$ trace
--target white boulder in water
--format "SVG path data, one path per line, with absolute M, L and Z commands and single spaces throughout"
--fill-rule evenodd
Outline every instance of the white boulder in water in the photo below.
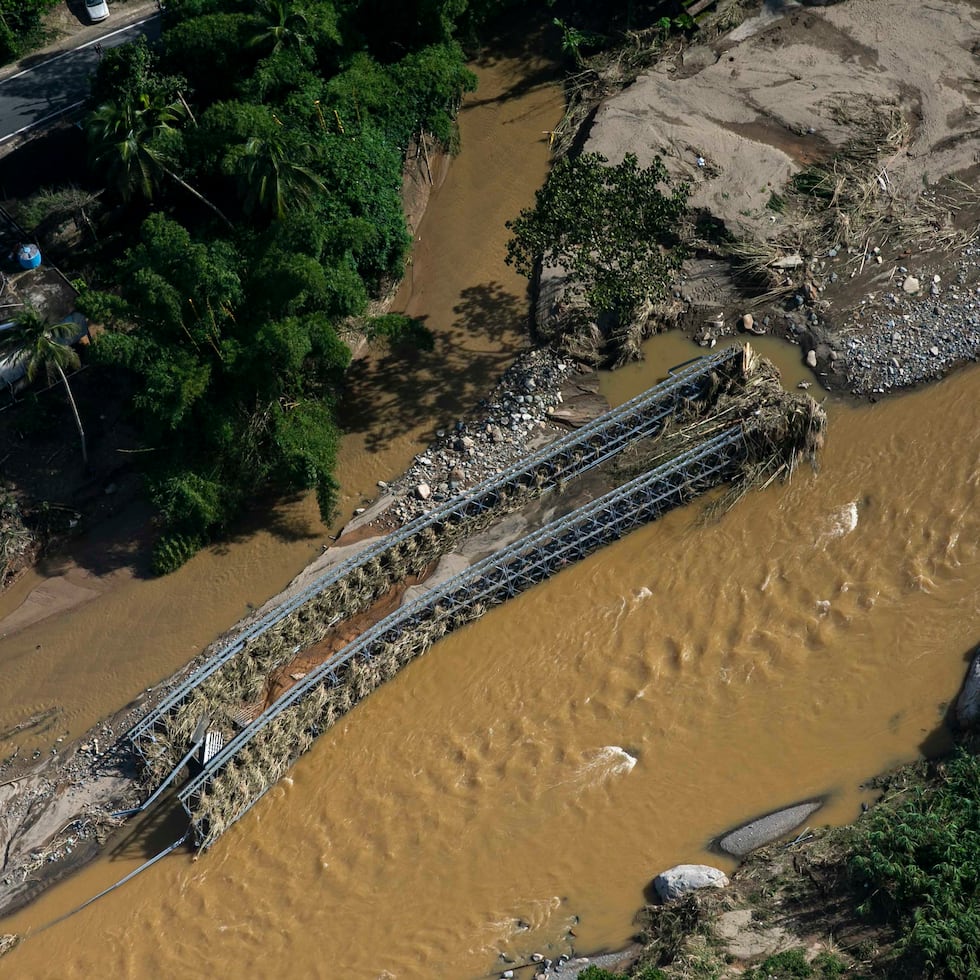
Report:
M 665 902 L 680 898 L 692 891 L 708 887 L 722 888 L 730 884 L 727 875 L 719 869 L 705 865 L 678 865 L 657 875 L 653 882 L 654 888 L 659 898 Z

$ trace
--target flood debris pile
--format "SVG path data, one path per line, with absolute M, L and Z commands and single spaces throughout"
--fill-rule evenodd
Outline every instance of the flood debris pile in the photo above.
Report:
M 481 616 L 490 608 L 666 511 L 725 481 L 742 490 L 789 475 L 803 458 L 813 459 L 823 440 L 825 416 L 807 395 L 782 393 L 775 368 L 747 348 L 712 371 L 703 398 L 680 399 L 677 419 L 644 455 L 638 451 L 631 466 L 639 473 L 627 483 L 611 469 L 612 491 L 542 527 L 388 615 L 316 667 L 225 746 L 224 751 L 179 794 L 192 820 L 199 846 L 209 847 L 230 825 L 240 818 L 337 719 L 442 637 Z M 309 635 L 321 635 L 316 626 Z
M 6 586 L 9 580 L 13 579 L 21 567 L 28 563 L 36 547 L 36 542 L 33 535 L 26 525 L 18 502 L 14 494 L 0 483 L 0 588 Z
M 911 129 L 899 105 L 878 100 L 831 99 L 827 106 L 828 118 L 853 134 L 826 162 L 809 165 L 792 178 L 789 189 L 805 222 L 796 225 L 793 232 L 811 255 L 832 248 L 857 246 L 873 235 L 877 238 L 902 215 L 893 191 L 888 171 L 891 161 L 908 146 Z
M 662 464 L 734 425 L 741 426 L 744 451 L 731 473 L 730 488 L 720 504 L 729 507 L 751 489 L 764 488 L 779 480 L 789 479 L 802 461 L 815 467 L 826 436 L 826 411 L 804 392 L 787 392 L 781 385 L 778 368 L 745 344 L 737 370 L 713 375 L 711 398 L 686 404 L 657 437 L 646 441 L 618 467 L 622 476 L 631 476 Z
M 311 748 L 316 737 L 329 728 L 363 698 L 389 679 L 418 654 L 452 629 L 449 623 L 441 622 L 405 635 L 403 641 L 385 644 L 380 653 L 367 660 L 353 660 L 345 667 L 337 684 L 326 678 L 268 724 L 238 752 L 217 778 L 208 781 L 192 806 L 192 816 L 201 846 L 209 846 L 257 800 L 283 776 L 295 760 Z
M 834 97 L 821 106 L 830 120 L 851 135 L 827 160 L 808 165 L 793 176 L 782 194 L 772 193 L 768 208 L 788 219 L 780 222 L 776 232 L 763 238 L 742 237 L 722 248 L 754 294 L 754 305 L 798 294 L 808 303 L 817 303 L 817 279 L 826 262 L 842 253 L 856 256 L 861 264 L 850 272 L 852 279 L 868 266 L 880 265 L 889 246 L 899 249 L 940 250 L 960 249 L 976 238 L 977 228 L 956 220 L 965 203 L 976 203 L 977 191 L 960 179 L 949 175 L 911 195 L 905 178 L 899 175 L 901 159 L 910 149 L 914 133 L 906 114 L 897 103 L 884 100 Z

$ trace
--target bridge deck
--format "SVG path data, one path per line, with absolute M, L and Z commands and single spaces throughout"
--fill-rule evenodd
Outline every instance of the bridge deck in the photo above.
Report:
M 355 664 L 368 662 L 382 649 L 403 648 L 403 663 L 425 650 L 438 637 L 478 617 L 490 605 L 500 603 L 664 512 L 730 477 L 735 463 L 744 455 L 742 426 L 734 425 L 717 436 L 514 543 L 390 614 L 308 675 L 235 736 L 178 795 L 191 818 L 199 846 L 208 847 L 226 828 L 242 817 L 275 782 L 276 775 L 258 787 L 236 777 L 235 761 L 245 749 L 291 712 L 298 713 L 313 692 L 342 685 L 345 671 Z M 224 778 L 232 797 L 232 813 L 217 826 L 211 822 L 204 798 Z M 314 711 L 303 714 L 305 731 L 314 738 L 324 727 Z M 293 762 L 293 756 L 279 761 L 283 768 Z
M 233 661 L 247 650 L 249 643 L 276 626 L 331 587 L 371 565 L 397 553 L 398 549 L 432 529 L 443 529 L 463 524 L 488 511 L 506 507 L 506 491 L 510 488 L 533 489 L 542 493 L 603 463 L 633 443 L 656 433 L 682 405 L 703 395 L 714 372 L 733 365 L 742 355 L 741 348 L 731 348 L 698 360 L 677 372 L 673 377 L 583 427 L 559 439 L 372 544 L 319 577 L 299 594 L 269 612 L 198 668 L 129 731 L 128 738 L 146 758 L 146 743 L 155 741 L 155 735 L 206 680 L 231 667 Z M 454 544 L 451 535 L 447 537 L 445 551 Z

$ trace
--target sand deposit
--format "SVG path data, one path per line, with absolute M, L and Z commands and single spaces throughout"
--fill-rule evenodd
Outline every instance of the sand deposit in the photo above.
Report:
M 706 207 L 734 232 L 771 239 L 783 231 L 780 215 L 766 207 L 773 191 L 782 191 L 791 176 L 833 147 L 840 147 L 855 133 L 835 109 L 842 102 L 897 104 L 914 125 L 910 144 L 887 168 L 894 191 L 910 200 L 943 175 L 962 172 L 977 162 L 980 91 L 976 77 L 980 9 L 974 4 L 944 0 L 912 7 L 903 0 L 851 0 L 835 6 L 816 9 L 786 3 L 780 16 L 750 24 L 708 46 L 687 48 L 677 59 L 665 61 L 599 109 L 585 148 L 619 162 L 628 151 L 637 155 L 642 166 L 661 154 L 673 174 L 693 183 L 692 206 Z
M 644 166 L 660 155 L 674 178 L 691 184 L 691 207 L 721 222 L 730 241 L 701 242 L 674 287 L 674 307 L 665 321 L 648 323 L 646 332 L 679 322 L 707 347 L 742 328 L 744 313 L 751 312 L 750 332 L 775 334 L 797 344 L 828 385 L 867 397 L 934 379 L 980 354 L 977 311 L 980 142 L 980 85 L 975 78 L 980 41 L 980 7 L 953 0 L 912 8 L 901 0 L 853 0 L 819 9 L 794 3 L 766 3 L 761 13 L 711 43 L 683 47 L 598 108 L 583 148 L 617 163 L 632 152 Z M 554 308 L 558 285 L 548 275 L 539 316 Z

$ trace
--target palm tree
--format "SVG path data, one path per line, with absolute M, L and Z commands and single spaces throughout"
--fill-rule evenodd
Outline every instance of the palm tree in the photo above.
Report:
M 310 156 L 311 146 L 303 142 L 290 145 L 278 134 L 266 138 L 253 137 L 231 152 L 226 165 L 228 170 L 238 175 L 244 191 L 244 209 L 248 214 L 258 210 L 269 212 L 276 220 L 282 220 L 288 210 L 306 203 L 314 193 L 325 189 L 321 180 L 299 161 Z
M 77 369 L 80 363 L 79 354 L 69 345 L 77 331 L 76 324 L 68 322 L 52 323 L 33 307 L 27 306 L 14 316 L 11 327 L 0 333 L 0 356 L 10 365 L 23 365 L 28 382 L 33 382 L 40 371 L 44 371 L 50 382 L 57 375 L 63 384 L 72 410 L 80 438 L 83 462 L 88 463 L 85 434 L 77 407 L 64 368 Z
M 88 135 L 93 147 L 93 163 L 106 171 L 107 181 L 115 185 L 124 201 L 129 201 L 138 189 L 148 200 L 152 200 L 158 178 L 163 175 L 178 184 L 213 211 L 227 226 L 232 227 L 230 220 L 209 200 L 173 170 L 172 142 L 175 137 L 177 124 L 186 116 L 187 110 L 180 100 L 167 103 L 152 100 L 146 93 L 132 99 L 114 100 L 104 103 L 90 114 L 87 124 Z
M 294 47 L 301 50 L 308 36 L 304 33 L 309 26 L 306 16 L 301 12 L 293 9 L 289 0 L 259 0 L 257 11 L 262 20 L 261 26 L 255 35 L 249 42 L 249 47 L 260 47 L 268 49 L 268 54 L 277 54 L 282 48 Z

